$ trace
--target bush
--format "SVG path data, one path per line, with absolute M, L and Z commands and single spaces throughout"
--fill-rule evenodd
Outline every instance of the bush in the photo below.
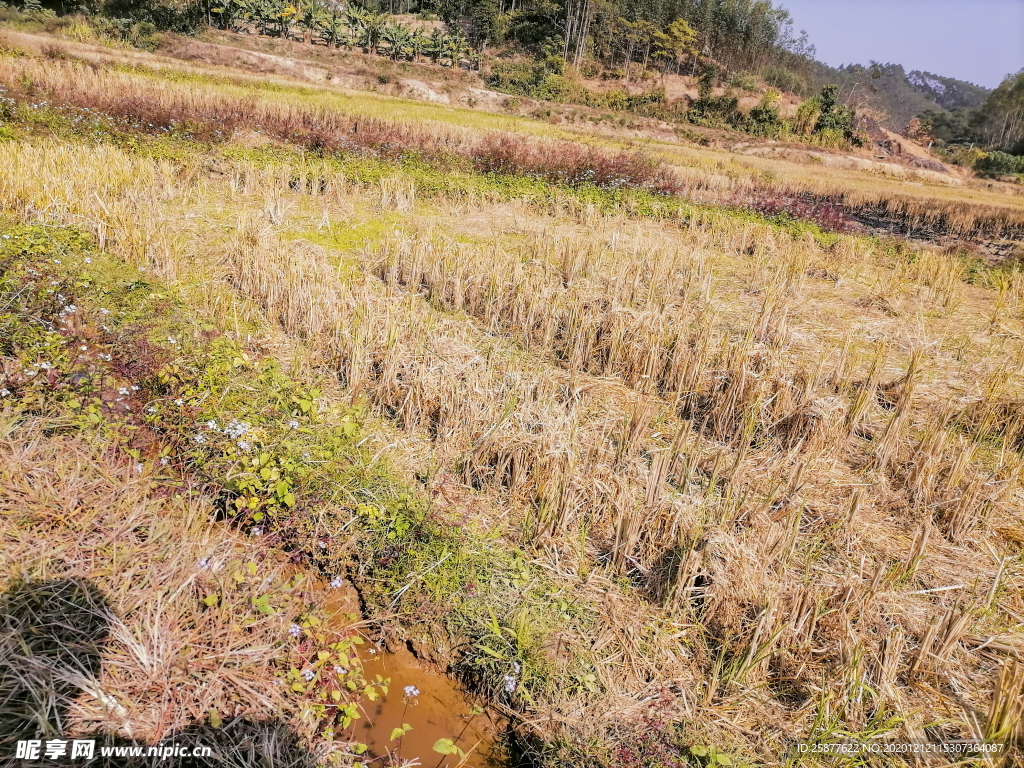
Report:
M 666 99 L 663 88 L 654 88 L 639 94 L 631 94 L 619 89 L 602 92 L 592 91 L 563 73 L 563 63 L 560 57 L 547 57 L 542 64 L 517 63 L 500 61 L 495 63 L 486 79 L 487 84 L 493 89 L 506 93 L 562 103 L 572 103 L 598 108 L 622 111 L 638 111 L 646 115 L 661 116 Z
M 730 93 L 726 93 L 718 97 L 713 96 L 713 89 L 717 81 L 718 70 L 712 65 L 708 65 L 704 70 L 699 80 L 698 89 L 698 98 L 691 106 L 687 114 L 687 119 L 694 124 L 712 127 L 734 126 L 743 119 L 738 110 L 738 99 Z
M 738 74 L 731 77 L 729 81 L 729 86 L 735 88 L 749 92 L 758 92 L 760 89 L 760 82 L 756 76 L 749 74 Z
M 519 96 L 531 96 L 544 79 L 545 69 L 532 64 L 501 61 L 496 61 L 486 79 L 487 85 L 495 90 Z
M 159 47 L 160 39 L 156 25 L 147 21 L 139 21 L 129 18 L 111 18 L 97 17 L 92 20 L 98 36 L 121 42 L 127 45 L 152 52 Z
M 773 68 L 766 71 L 764 75 L 764 79 L 767 84 L 783 92 L 790 92 L 802 96 L 806 95 L 808 88 L 807 83 L 798 75 L 792 71 L 784 68 Z
M 974 166 L 975 171 L 983 175 L 993 177 L 1005 175 L 1024 174 L 1024 156 L 1018 156 L 1000 151 L 992 151 L 977 161 Z
M 747 131 L 754 135 L 770 138 L 778 138 L 784 129 L 777 103 L 781 94 L 774 90 L 769 90 L 758 104 L 751 109 L 747 117 Z

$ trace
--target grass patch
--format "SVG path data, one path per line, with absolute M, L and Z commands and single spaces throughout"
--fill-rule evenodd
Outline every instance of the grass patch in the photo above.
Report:
M 446 631 L 452 671 L 474 689 L 515 710 L 558 695 L 599 690 L 594 668 L 586 653 L 551 650 L 552 637 L 568 626 L 585 633 L 594 619 L 593 609 L 530 563 L 525 552 L 509 548 L 501 531 L 485 530 L 437 510 L 425 495 L 399 482 L 385 461 L 372 461 L 360 444 L 365 412 L 360 406 L 325 405 L 316 383 L 289 376 L 259 345 L 242 345 L 176 300 L 171 290 L 98 249 L 74 228 L 0 224 L 0 295 L 3 299 L 0 393 L 19 419 L 31 416 L 60 420 L 65 432 L 100 441 L 136 474 L 176 493 L 199 493 L 213 501 L 213 512 L 252 541 L 286 555 L 327 579 L 343 576 L 357 584 L 372 615 L 394 615 L 407 637 L 438 639 L 438 631 Z M 372 696 L 379 684 L 353 675 L 310 686 L 292 661 L 279 671 L 320 725 L 344 735 L 355 710 L 330 698 L 337 686 L 354 680 L 359 694 Z M 238 604 L 238 588 L 259 583 L 255 568 L 232 560 L 219 587 L 203 593 L 200 601 L 213 610 L 232 601 L 259 616 L 279 614 L 301 581 L 289 580 L 272 590 L 253 592 Z M 349 654 L 352 640 L 322 638 L 316 611 L 293 612 L 293 624 L 314 641 L 320 636 L 326 658 Z

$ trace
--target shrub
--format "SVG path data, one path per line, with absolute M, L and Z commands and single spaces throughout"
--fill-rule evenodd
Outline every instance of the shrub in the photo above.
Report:
M 1017 174 L 1024 174 L 1024 156 L 1018 156 L 1000 151 L 991 151 L 975 163 L 974 168 L 979 174 L 992 177 Z
M 760 82 L 756 76 L 749 74 L 738 74 L 731 77 L 729 81 L 729 86 L 735 88 L 749 92 L 756 92 L 760 90 Z
M 769 90 L 757 105 L 751 109 L 747 117 L 747 131 L 755 135 L 771 138 L 777 138 L 782 134 L 783 125 L 777 104 L 780 94 L 774 90 Z
M 798 75 L 789 69 L 781 68 L 773 68 L 766 71 L 764 75 L 764 79 L 767 84 L 783 92 L 791 92 L 802 96 L 807 94 L 808 88 L 807 83 Z
M 831 84 L 824 87 L 819 95 L 820 105 L 820 113 L 814 129 L 815 133 L 821 133 L 827 131 L 834 131 L 843 135 L 847 138 L 852 138 L 855 115 L 851 107 L 838 104 L 838 86 Z
M 821 103 L 818 96 L 814 96 L 803 102 L 798 108 L 796 117 L 793 128 L 795 133 L 802 136 L 807 136 L 811 134 L 817 124 L 821 111 Z
M 544 68 L 531 64 L 501 61 L 496 61 L 486 79 L 489 87 L 510 94 L 524 96 L 532 96 L 535 90 L 543 80 Z

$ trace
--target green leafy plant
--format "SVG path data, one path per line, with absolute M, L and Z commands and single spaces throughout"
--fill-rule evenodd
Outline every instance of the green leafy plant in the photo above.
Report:
M 692 745 L 689 749 L 691 755 L 695 758 L 699 765 L 705 766 L 709 768 L 713 766 L 724 766 L 728 767 L 733 765 L 731 758 L 719 752 L 713 747 L 698 745 Z

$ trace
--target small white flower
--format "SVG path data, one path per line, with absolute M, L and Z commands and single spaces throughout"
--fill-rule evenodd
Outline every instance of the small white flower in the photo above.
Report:
M 183 400 L 181 399 L 176 399 L 175 402 L 175 404 L 180 406 L 183 405 Z
M 259 526 L 252 528 L 251 533 L 255 536 L 261 536 L 263 533 L 263 528 Z
M 504 688 L 506 692 L 511 693 L 515 691 L 516 685 L 516 678 L 511 675 L 506 675 L 504 678 Z
M 520 674 L 521 670 L 521 665 L 517 662 L 513 662 L 513 666 L 514 674 L 516 675 Z
M 102 308 L 99 310 L 101 315 L 109 315 L 111 311 L 105 308 Z
M 136 385 L 132 385 L 131 388 L 132 391 L 138 391 L 139 389 L 140 388 Z
M 144 464 L 140 463 L 139 462 L 136 466 L 136 470 L 140 473 L 144 472 Z
M 334 666 L 334 672 L 339 675 L 343 675 L 348 673 L 348 670 L 346 668 L 339 666 Z
M 289 629 L 289 634 L 293 637 L 299 637 L 302 633 L 302 628 L 296 624 L 292 624 Z
M 81 345 L 80 348 L 81 351 L 85 351 L 88 349 L 87 345 Z
M 147 409 L 149 413 L 153 414 L 157 413 L 157 409 L 154 407 L 152 406 Z
M 232 420 L 224 429 L 224 433 L 230 438 L 236 440 L 246 434 L 250 428 L 248 424 L 240 422 L 236 420 Z
M 404 691 L 406 697 L 411 698 L 416 697 L 420 695 L 419 689 L 414 686 L 410 685 L 411 686 L 405 686 Z
M 118 391 L 119 394 L 124 396 L 129 394 L 129 390 L 125 387 L 121 387 Z
M 248 452 L 251 450 L 251 446 L 249 442 L 239 440 L 236 445 L 244 452 Z
M 166 457 L 161 457 L 160 461 L 161 465 L 165 466 L 169 463 L 169 459 Z
M 308 682 L 313 680 L 316 676 L 316 672 L 312 669 L 306 669 L 303 673 L 304 679 Z
M 84 259 L 84 263 L 89 264 L 93 263 L 92 262 L 91 258 L 88 258 L 88 257 Z
M 324 541 L 319 541 L 318 544 L 320 548 L 325 549 L 327 548 L 327 543 Z
M 330 583 L 330 586 L 335 589 L 341 588 L 344 584 L 344 579 L 340 576 L 335 576 Z
M 206 440 L 205 436 L 204 436 L 200 434 L 193 436 L 193 440 L 198 444 L 203 444 L 207 441 Z
M 11 391 L 5 388 L 4 389 L 0 389 L 0 397 L 6 397 L 10 395 Z
M 295 420 L 291 420 L 288 422 L 288 426 L 293 430 L 298 428 L 299 426 L 299 422 Z
M 211 564 L 210 558 L 205 557 L 198 560 L 197 564 L 199 569 L 208 569 Z

